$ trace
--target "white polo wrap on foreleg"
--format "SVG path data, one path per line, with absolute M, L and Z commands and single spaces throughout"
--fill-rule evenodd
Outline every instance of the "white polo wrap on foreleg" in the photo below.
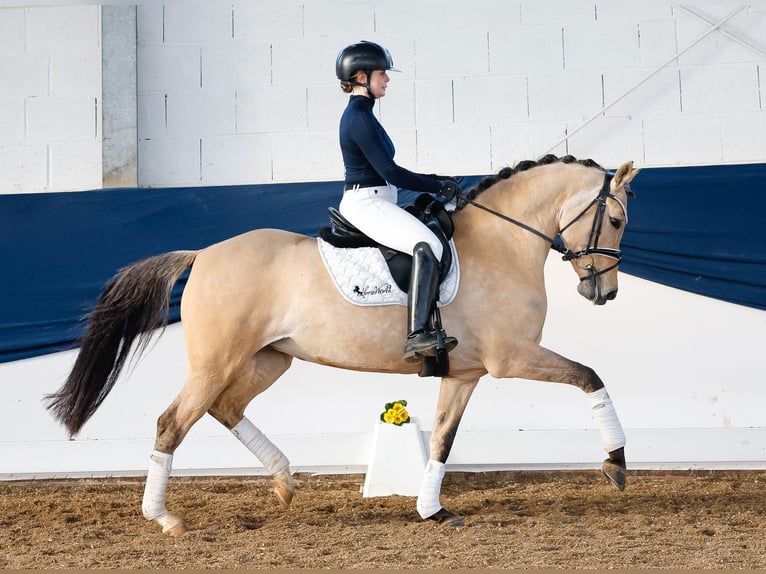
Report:
M 603 388 L 592 393 L 588 393 L 587 396 L 591 406 L 592 416 L 598 425 L 601 435 L 604 448 L 607 452 L 611 452 L 617 449 L 625 446 L 626 441 L 624 433 L 611 400 L 605 388 Z
M 445 464 L 434 460 L 429 460 L 425 468 L 424 474 L 417 500 L 416 508 L 421 518 L 425 519 L 433 515 L 441 509 L 440 498 L 441 485 L 445 474 Z
M 160 519 L 166 515 L 167 511 L 165 507 L 165 496 L 172 465 L 173 455 L 160 452 L 155 450 L 151 454 L 145 489 L 142 504 L 142 511 L 144 516 L 149 520 L 153 520 Z
M 256 427 L 245 416 L 241 421 L 230 430 L 259 460 L 270 475 L 276 475 L 288 468 L 290 463 L 286 456 Z

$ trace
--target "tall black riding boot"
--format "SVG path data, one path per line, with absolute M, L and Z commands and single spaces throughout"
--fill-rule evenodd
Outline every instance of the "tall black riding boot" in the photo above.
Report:
M 419 362 L 424 356 L 435 356 L 438 344 L 437 336 L 430 325 L 431 310 L 438 294 L 439 272 L 439 265 L 429 245 L 424 242 L 416 244 L 413 253 L 412 271 L 408 296 L 408 335 L 405 346 L 404 357 L 407 362 Z M 444 343 L 448 352 L 454 349 L 458 342 L 455 337 L 444 337 Z

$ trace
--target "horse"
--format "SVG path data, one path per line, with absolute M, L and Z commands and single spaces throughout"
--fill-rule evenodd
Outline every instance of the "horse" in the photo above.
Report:
M 250 401 L 269 387 L 290 367 L 293 358 L 358 371 L 415 374 L 420 365 L 404 362 L 405 308 L 399 305 L 361 307 L 343 300 L 319 257 L 317 238 L 277 229 L 256 229 L 196 251 L 173 251 L 140 260 L 119 270 L 105 287 L 88 317 L 72 370 L 59 390 L 45 397 L 49 411 L 74 437 L 113 388 L 128 357 L 139 357 L 157 329 L 167 325 L 170 293 L 178 278 L 190 268 L 180 307 L 189 368 L 182 390 L 159 417 L 142 503 L 143 517 L 159 524 L 167 535 L 182 535 L 189 529 L 184 521 L 164 507 L 173 454 L 196 421 L 207 412 L 225 426 L 259 459 L 273 480 L 273 489 L 282 508 L 288 509 L 296 489 L 287 457 L 243 414 Z M 480 378 L 487 373 L 498 379 L 514 377 L 574 385 L 586 393 L 607 455 L 600 470 L 619 491 L 626 485 L 625 435 L 603 382 L 593 369 L 564 357 L 540 345 L 547 308 L 543 266 L 552 247 L 560 252 L 579 278 L 577 291 L 596 306 L 614 299 L 618 289 L 619 246 L 627 220 L 628 185 L 638 172 L 629 160 L 612 173 L 591 160 L 551 156 L 507 167 L 461 195 L 452 214 L 454 248 L 459 257 L 461 279 L 456 297 L 440 309 L 444 328 L 460 342 L 450 354 L 449 372 L 441 378 L 429 451 L 415 508 L 422 519 L 454 526 L 463 525 L 463 517 L 441 506 L 440 493 L 446 464 L 463 412 Z

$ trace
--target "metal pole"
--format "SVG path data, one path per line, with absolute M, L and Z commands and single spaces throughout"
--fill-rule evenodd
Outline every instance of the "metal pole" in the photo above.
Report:
M 743 5 L 730 14 L 713 27 L 665 62 L 621 95 L 606 105 L 598 112 L 588 119 L 576 129 L 559 140 L 544 152 L 540 155 L 545 155 L 577 133 L 633 91 L 639 87 L 679 57 L 685 53 L 709 35 L 718 29 L 730 19 L 745 9 L 748 5 Z
M 755 52 L 759 55 L 766 58 L 766 52 L 753 45 L 722 28 L 719 31 L 726 36 L 747 48 Z M 706 18 L 681 5 L 677 6 L 685 12 L 698 19 L 712 26 L 713 22 Z

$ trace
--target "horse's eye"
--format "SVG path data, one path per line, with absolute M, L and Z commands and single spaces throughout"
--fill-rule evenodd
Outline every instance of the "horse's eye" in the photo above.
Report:
M 610 216 L 609 220 L 610 224 L 616 229 L 620 229 L 620 228 L 622 224 L 621 220 L 618 219 Z

